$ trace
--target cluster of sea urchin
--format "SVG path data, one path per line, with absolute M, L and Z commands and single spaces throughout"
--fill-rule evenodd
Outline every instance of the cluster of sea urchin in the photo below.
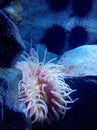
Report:
M 26 60 L 17 63 L 15 67 L 21 70 L 23 74 L 22 80 L 20 81 L 18 85 L 19 93 L 19 99 L 21 110 L 25 113 L 27 118 L 31 120 L 32 123 L 36 121 L 39 122 L 43 122 L 47 120 L 49 122 L 50 122 L 52 118 L 59 119 L 60 115 L 62 115 L 64 116 L 66 111 L 68 108 L 68 103 L 72 103 L 73 102 L 70 96 L 70 95 L 74 90 L 71 89 L 64 81 L 64 73 L 62 72 L 63 68 L 61 65 L 56 64 L 52 63 L 52 60 L 45 63 L 46 62 L 39 62 L 39 61 L 38 57 L 36 57 L 31 53 L 25 55 L 24 58 Z

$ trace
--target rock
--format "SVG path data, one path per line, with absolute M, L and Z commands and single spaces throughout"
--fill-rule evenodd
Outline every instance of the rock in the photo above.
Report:
M 27 122 L 26 118 L 24 114 L 20 112 L 18 112 L 12 109 L 9 109 L 5 104 L 4 107 L 4 119 L 3 120 L 0 124 L 0 130 L 29 130 L 29 126 L 30 127 L 28 122 Z
M 2 69 L 1 67 L 0 69 L 0 95 L 2 98 L 4 103 L 10 108 L 12 108 L 17 109 L 18 107 L 18 83 L 22 77 L 22 75 L 20 71 L 13 68 L 8 68 L 8 69 L 6 68 Z
M 75 98 L 79 98 L 79 100 L 78 100 L 72 105 L 70 110 L 68 110 L 62 124 L 59 125 L 63 125 L 63 127 L 61 126 L 63 129 L 64 130 L 97 130 L 97 76 L 85 76 L 83 77 L 69 77 L 65 79 L 66 83 L 69 84 L 72 89 L 76 89 L 77 91 L 73 93 L 72 93 L 71 97 L 75 99 Z
M 2 96 L 0 96 L 0 122 L 3 121 L 3 103 Z
M 3 10 L 6 15 L 11 19 L 12 19 L 12 20 L 15 24 L 19 24 L 22 20 L 22 19 L 17 13 L 14 9 L 14 8 L 10 6 L 4 9 Z
M 22 20 L 23 19 L 19 16 L 18 12 L 19 14 L 22 10 L 23 12 L 23 8 L 20 2 L 21 1 L 15 0 L 11 2 L 11 5 L 3 9 L 4 12 L 17 24 L 19 24 Z
M 23 11 L 23 7 L 20 1 L 21 0 L 15 0 L 11 2 L 11 7 L 13 7 L 13 8 L 16 12 L 17 13 L 21 13 L 19 12 Z
M 93 75 L 97 75 L 97 45 L 83 45 L 85 46 L 81 46 L 72 50 L 65 52 L 58 62 L 58 64 L 60 64 L 64 66 L 64 71 L 63 69 L 65 76 L 80 76 Z
M 10 67 L 14 65 L 17 59 L 23 50 L 24 48 L 24 46 L 18 31 L 17 26 L 3 13 L 0 9 L 0 67 Z
M 9 69 L 5 68 L 0 68 L 0 130 L 25 130 L 29 129 L 30 125 L 29 121 L 26 119 L 25 115 L 21 112 L 19 108 L 18 93 L 18 83 L 21 79 L 22 78 L 22 74 L 19 70 L 12 68 L 7 68 Z

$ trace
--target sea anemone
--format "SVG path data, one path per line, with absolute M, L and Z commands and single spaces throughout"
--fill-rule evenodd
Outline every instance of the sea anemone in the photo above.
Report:
M 23 74 L 22 80 L 19 82 L 18 87 L 19 100 L 20 104 L 20 108 L 25 114 L 27 118 L 31 120 L 32 124 L 34 122 L 42 122 L 46 121 L 50 123 L 53 119 L 59 119 L 60 116 L 63 115 L 63 118 L 65 114 L 67 109 L 69 108 L 68 104 L 73 103 L 73 101 L 70 96 L 70 94 L 75 90 L 73 90 L 65 83 L 64 79 L 63 66 L 56 64 L 52 63 L 53 59 L 45 63 L 45 60 L 42 61 L 44 62 L 39 62 L 38 56 L 33 55 L 31 51 L 30 53 L 22 57 L 24 57 L 24 61 L 17 62 L 15 66 L 16 68 L 21 70 Z
M 41 38 L 41 42 L 45 44 L 48 50 L 49 51 L 58 55 L 62 54 L 63 52 L 65 43 L 64 43 L 66 39 L 66 32 L 64 28 L 65 27 L 61 27 L 63 26 L 57 24 L 53 24 L 51 27 L 47 28 L 42 39 Z

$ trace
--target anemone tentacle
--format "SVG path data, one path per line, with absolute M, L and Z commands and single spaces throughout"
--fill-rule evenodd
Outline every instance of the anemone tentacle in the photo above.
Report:
M 49 123 L 52 117 L 53 119 L 53 115 L 56 119 L 59 119 L 60 115 L 60 114 L 64 116 L 66 112 L 67 109 L 69 109 L 68 104 L 69 103 L 73 103 L 73 101 L 70 96 L 70 94 L 75 90 L 73 90 L 65 83 L 64 79 L 63 66 L 52 63 L 53 59 L 45 63 L 45 58 L 40 64 L 38 57 L 33 56 L 33 55 L 32 51 L 30 54 L 26 54 L 24 57 L 23 55 L 24 61 L 17 62 L 15 66 L 16 68 L 21 70 L 23 74 L 22 80 L 19 82 L 18 87 L 18 92 L 20 105 L 20 109 L 25 113 L 26 117 L 30 119 L 32 122 L 33 123 L 37 121 L 38 122 L 42 122 L 46 120 L 47 120 Z M 46 55 L 45 56 L 46 58 Z

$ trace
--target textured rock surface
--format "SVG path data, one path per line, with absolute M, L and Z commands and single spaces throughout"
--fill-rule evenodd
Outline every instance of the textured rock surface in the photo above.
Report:
M 0 98 L 0 122 L 3 121 L 3 100 L 1 95 Z
M 17 0 L 15 0 L 11 2 L 11 5 L 3 9 L 3 10 L 12 20 L 13 21 L 17 24 L 19 24 L 22 20 L 23 19 L 19 16 L 18 12 L 19 14 L 23 9 L 21 3 Z
M 71 87 L 72 88 L 78 90 L 72 94 L 72 97 L 77 98 L 79 98 L 79 100 L 74 103 L 71 108 L 67 113 L 66 117 L 64 119 L 63 123 L 62 123 L 64 127 L 63 126 L 63 130 L 73 130 L 71 129 L 76 130 L 97 130 L 97 76 L 87 76 L 83 77 L 77 77 L 77 78 L 75 77 L 66 79 L 66 83 L 68 83 Z
M 84 45 L 86 46 L 81 46 L 75 49 L 65 52 L 61 58 L 60 59 L 58 63 L 59 64 L 63 65 L 64 67 L 64 71 L 63 69 L 65 76 L 80 76 L 93 75 L 97 75 L 97 45 Z
M 30 130 L 29 125 L 29 124 L 26 119 L 23 113 L 12 110 L 14 109 L 10 109 L 5 105 L 3 105 L 3 113 L 4 115 L 3 120 L 4 121 L 0 122 L 0 130 Z
M 5 69 L 0 68 L 0 130 L 28 130 L 26 129 L 30 126 L 27 124 L 29 124 L 27 120 L 26 119 L 25 115 L 23 113 L 19 112 L 18 105 L 19 107 L 18 100 L 18 83 L 20 80 L 22 76 L 21 72 L 20 71 L 13 68 L 7 68 L 9 69 L 3 68 Z
M 5 104 L 10 108 L 17 108 L 18 106 L 18 83 L 20 80 L 22 76 L 22 75 L 20 71 L 13 68 L 7 68 L 9 69 L 3 68 L 5 69 L 0 68 L 0 96 L 2 97 L 4 104 Z
M 16 61 L 16 60 L 23 50 L 24 46 L 23 47 L 23 43 L 19 34 L 17 27 L 1 10 L 0 9 L 0 67 L 9 67 L 13 65 Z

